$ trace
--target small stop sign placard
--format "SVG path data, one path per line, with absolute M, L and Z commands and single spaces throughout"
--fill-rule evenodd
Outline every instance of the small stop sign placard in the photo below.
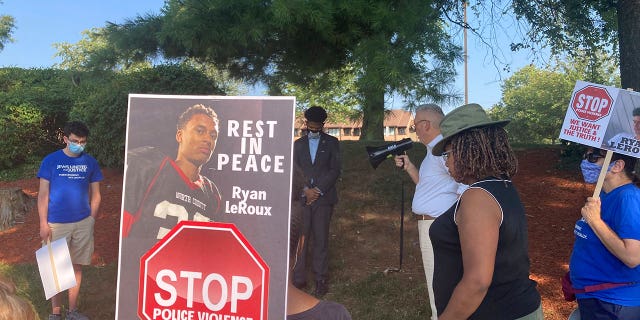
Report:
M 589 85 L 575 92 L 571 101 L 571 107 L 579 119 L 594 121 L 596 121 L 603 118 L 608 115 L 611 109 L 613 100 L 605 88 Z
M 233 224 L 186 221 L 182 221 L 168 234 L 141 258 L 140 271 L 140 288 L 138 296 L 138 314 L 142 319 L 165 320 L 220 320 L 224 319 L 245 320 L 267 319 L 269 268 L 246 239 Z

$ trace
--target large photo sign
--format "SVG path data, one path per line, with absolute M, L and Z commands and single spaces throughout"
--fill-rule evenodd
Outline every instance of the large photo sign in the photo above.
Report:
M 640 93 L 632 91 L 582 81 L 578 81 L 575 85 L 559 138 L 590 146 L 636 157 L 640 157 Z
M 292 148 L 295 98 L 291 97 L 172 96 L 131 94 L 129 98 L 120 246 L 116 319 L 169 319 L 205 316 L 209 319 L 285 319 Z M 235 264 L 241 246 L 243 253 L 250 252 L 251 261 L 259 261 L 260 279 L 246 276 L 246 271 Z M 183 236 L 189 232 L 178 232 L 177 224 L 186 227 L 187 221 L 198 226 L 197 235 Z M 227 241 L 219 223 L 228 224 L 234 231 L 234 237 L 243 241 Z M 256 300 L 260 302 L 260 312 L 256 314 Z

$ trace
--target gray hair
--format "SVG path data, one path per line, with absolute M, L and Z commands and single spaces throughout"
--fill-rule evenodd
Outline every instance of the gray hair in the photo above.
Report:
M 433 112 L 442 116 L 444 116 L 444 114 L 441 107 L 436 104 L 423 104 L 416 107 L 415 112 L 416 113 L 420 112 L 421 111 L 429 111 Z
M 418 106 L 415 110 L 415 115 L 419 112 L 430 112 L 436 115 L 439 120 L 440 120 L 444 117 L 444 113 L 439 105 L 429 103 L 431 104 L 423 104 Z M 431 123 L 431 125 L 437 128 L 439 128 L 439 122 L 437 123 Z

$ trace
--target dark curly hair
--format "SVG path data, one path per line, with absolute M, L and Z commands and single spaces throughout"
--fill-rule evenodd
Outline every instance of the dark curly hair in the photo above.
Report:
M 212 118 L 217 125 L 219 121 L 216 112 L 211 108 L 201 104 L 197 104 L 190 107 L 183 112 L 180 116 L 177 123 L 177 130 L 180 130 L 184 128 L 186 124 L 190 121 L 193 116 L 197 114 L 203 114 Z
M 517 159 L 509 143 L 507 134 L 503 127 L 494 125 L 469 129 L 461 132 L 452 137 L 447 144 L 451 149 L 452 156 L 454 162 L 455 170 L 451 173 L 456 181 L 465 183 L 478 181 L 480 179 L 490 176 L 503 179 L 509 179 L 515 175 L 517 171 Z
M 71 121 L 66 124 L 63 130 L 64 134 L 64 136 L 69 137 L 71 133 L 79 137 L 88 137 L 90 132 L 88 128 L 83 122 L 79 121 Z
M 304 115 L 307 120 L 313 122 L 324 123 L 327 118 L 327 113 L 324 108 L 323 108 L 319 106 L 312 106 L 305 111 Z

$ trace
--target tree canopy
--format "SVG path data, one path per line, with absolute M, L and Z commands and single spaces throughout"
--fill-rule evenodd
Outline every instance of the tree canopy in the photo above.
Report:
M 14 40 L 11 36 L 15 27 L 15 20 L 12 16 L 6 15 L 0 15 L 0 52 L 4 49 L 5 44 Z M 0 1 L 0 4 L 2 4 L 2 1 Z
M 328 112 L 328 120 L 335 123 L 346 122 L 360 118 L 361 114 L 357 97 L 356 78 L 352 67 L 348 66 L 342 69 L 329 71 L 328 74 L 323 74 L 303 85 L 298 85 L 290 83 L 281 84 L 282 90 L 273 94 L 279 95 L 296 96 L 296 115 L 301 118 L 303 113 L 308 107 L 316 105 L 323 106 Z
M 513 0 L 513 8 L 517 17 L 525 19 L 531 27 L 528 33 L 529 39 L 536 44 L 547 40 L 555 52 L 572 54 L 578 51 L 596 51 L 603 48 L 619 58 L 621 87 L 640 90 L 640 34 L 636 31 L 640 30 L 640 0 L 624 0 L 616 1 L 602 0 L 592 1 L 570 0 L 553 0 L 541 2 L 533 2 L 525 0 Z
M 234 76 L 250 82 L 263 81 L 274 92 L 283 91 L 281 85 L 286 83 L 303 86 L 331 75 L 331 71 L 340 71 L 349 66 L 355 78 L 356 95 L 363 112 L 362 139 L 383 139 L 384 95 L 394 92 L 418 102 L 423 100 L 440 101 L 451 97 L 447 93 L 448 85 L 453 82 L 454 64 L 460 57 L 460 49 L 451 40 L 440 17 L 445 7 L 437 1 L 412 0 L 399 2 L 356 0 L 352 1 L 326 0 L 305 1 L 207 0 L 167 0 L 160 15 L 139 17 L 121 24 L 108 24 L 105 34 L 114 53 L 134 59 L 143 59 L 160 55 L 167 58 L 189 57 L 210 62 L 229 71 Z
M 578 51 L 574 57 L 570 57 L 562 60 L 556 59 L 555 64 L 543 69 L 530 65 L 520 69 L 504 82 L 502 87 L 503 93 L 501 101 L 490 110 L 491 117 L 503 119 L 507 118 L 513 120 L 507 127 L 510 136 L 514 142 L 525 143 L 555 143 L 558 138 L 576 80 L 583 80 L 613 86 L 619 86 L 620 82 L 617 70 L 617 66 L 609 56 L 601 51 L 594 54 Z

